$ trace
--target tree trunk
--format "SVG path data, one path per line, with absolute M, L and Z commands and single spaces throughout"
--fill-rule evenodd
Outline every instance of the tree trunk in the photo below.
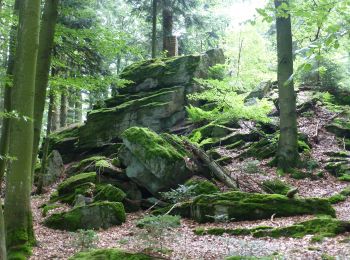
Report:
M 56 131 L 59 127 L 60 112 L 59 111 L 57 99 L 55 95 L 54 94 L 54 98 L 52 106 L 53 107 L 52 124 L 51 129 L 52 131 Z
M 68 106 L 68 100 L 65 88 L 63 91 L 62 89 L 61 97 L 60 114 L 60 127 L 65 127 L 67 126 L 67 122 Z
M 22 117 L 17 120 L 11 120 L 10 126 L 11 140 L 9 146 L 9 151 L 10 155 L 17 158 L 10 163 L 6 177 L 5 216 L 6 240 L 9 258 L 15 254 L 17 259 L 22 259 L 31 254 L 31 247 L 35 242 L 33 229 L 31 207 L 30 202 L 32 158 L 34 129 L 32 120 L 26 120 L 25 118 L 33 119 L 34 109 L 34 101 L 36 62 L 38 50 L 39 38 L 40 8 L 40 0 L 24 0 L 21 5 L 19 19 L 19 30 L 16 51 L 14 78 L 14 86 L 12 92 L 12 108 Z
M 10 130 L 10 119 L 7 117 L 3 117 L 3 124 L 1 130 L 0 151 L 0 155 L 4 157 L 0 161 L 0 183 L 5 173 L 7 161 L 6 157 L 8 153 L 9 146 Z M 7 67 L 6 76 L 12 79 L 14 70 L 15 55 L 17 32 L 17 25 L 12 25 L 10 33 L 9 54 L 7 63 Z M 11 101 L 12 85 L 6 82 L 4 92 L 4 112 L 11 112 Z M 16 0 L 14 8 L 14 16 L 18 16 L 20 1 Z
M 51 55 L 53 47 L 55 30 L 56 22 L 58 14 L 58 4 L 59 0 L 46 0 L 42 17 L 40 32 L 37 65 L 36 73 L 35 92 L 34 115 L 34 130 L 33 153 L 33 164 L 32 169 L 33 176 L 39 146 L 44 110 L 45 106 L 47 89 L 49 77 L 49 73 L 51 64 Z
M 171 9 L 170 0 L 164 0 L 163 7 L 163 51 L 167 52 L 168 57 L 171 51 L 171 47 L 169 43 L 170 41 L 168 40 L 172 37 L 173 29 L 173 14 Z
M 294 85 L 291 79 L 293 72 L 293 56 L 292 43 L 291 20 L 290 15 L 287 17 L 278 16 L 276 21 L 277 33 L 277 42 L 278 64 L 278 83 L 279 95 L 280 117 L 280 135 L 277 156 L 278 167 L 285 170 L 295 167 L 298 161 L 297 130 L 296 101 L 296 95 L 294 89 Z M 282 2 L 289 4 L 289 0 L 275 0 L 275 6 L 277 10 Z
M 82 116 L 83 109 L 83 105 L 82 94 L 80 90 L 77 90 L 76 93 L 75 110 L 75 122 L 78 123 L 82 123 L 83 119 L 83 114 Z
M 153 0 L 152 15 L 152 58 L 154 58 L 156 57 L 157 39 L 156 35 L 157 33 L 157 0 Z
M 53 117 L 54 109 L 55 97 L 53 93 L 51 91 L 50 95 L 48 113 L 47 121 L 46 136 L 46 140 L 42 143 L 44 143 L 43 148 L 43 154 L 41 163 L 41 167 L 40 174 L 38 180 L 37 189 L 36 193 L 38 194 L 42 194 L 43 190 L 43 184 L 44 176 L 46 173 L 47 167 L 47 162 L 49 147 L 49 136 L 51 132 L 52 126 Z

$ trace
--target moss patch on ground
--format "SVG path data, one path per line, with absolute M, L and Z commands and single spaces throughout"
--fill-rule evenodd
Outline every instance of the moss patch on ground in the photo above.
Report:
M 99 249 L 97 250 L 93 250 L 86 252 L 81 252 L 77 254 L 70 258 L 68 259 L 71 260 L 103 260 L 101 259 L 110 260 L 155 260 L 160 258 L 157 258 L 153 257 L 140 253 L 133 253 L 127 252 L 117 249 Z

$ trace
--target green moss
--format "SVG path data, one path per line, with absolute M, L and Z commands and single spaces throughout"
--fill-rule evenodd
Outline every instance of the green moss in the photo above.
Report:
M 154 158 L 152 159 L 162 158 L 172 160 L 182 160 L 185 155 L 179 151 L 175 149 L 172 145 L 159 135 L 152 131 L 147 128 L 136 127 L 132 127 L 123 132 L 122 136 L 125 141 L 133 143 L 143 147 L 147 151 L 146 158 Z M 141 154 L 140 157 L 144 157 Z
M 189 135 L 189 140 L 192 142 L 200 144 L 204 139 L 213 138 L 221 138 L 226 136 L 232 132 L 233 131 L 229 128 L 225 126 L 220 125 L 213 123 L 209 123 L 211 124 L 206 125 L 195 130 Z
M 136 226 L 140 228 L 151 227 L 158 226 L 156 227 L 162 228 L 179 227 L 181 223 L 180 221 L 180 217 L 179 216 L 165 215 L 161 215 L 157 216 L 146 216 L 143 218 L 137 221 Z
M 350 186 L 347 187 L 340 192 L 341 195 L 346 196 L 350 196 Z
M 255 233 L 257 231 L 264 230 L 268 230 L 272 229 L 272 227 L 266 226 L 257 226 L 259 227 L 249 229 L 249 228 L 228 229 L 226 228 L 206 228 L 208 229 L 203 228 L 199 228 L 194 230 L 194 233 L 197 235 L 215 235 L 219 236 L 225 234 L 236 236 L 245 235 L 251 235 Z
M 263 190 L 268 193 L 286 195 L 291 188 L 291 186 L 282 181 L 278 179 L 275 179 L 271 180 L 267 180 L 262 182 Z
M 110 184 L 106 185 L 104 185 L 96 195 L 94 199 L 94 201 L 104 201 L 117 202 L 121 202 L 125 199 L 126 195 L 122 190 Z
M 53 214 L 44 221 L 44 225 L 51 228 L 56 229 L 64 230 L 73 231 L 80 229 L 92 229 L 107 228 L 113 225 L 119 225 L 125 222 L 125 211 L 122 203 L 116 202 L 98 202 L 85 206 L 77 207 L 69 211 L 60 213 Z
M 23 228 L 19 227 L 14 230 L 8 230 L 6 233 L 6 242 L 8 246 L 8 251 L 7 252 L 8 260 L 25 260 L 29 258 L 29 257 L 32 253 L 32 248 L 35 244 L 35 239 L 32 230 L 28 230 L 28 228 Z
M 342 176 L 338 178 L 338 180 L 343 181 L 350 182 L 350 174 L 346 174 L 342 175 Z
M 256 237 L 260 237 L 267 236 L 276 238 L 283 237 L 303 238 L 306 235 L 316 235 L 320 237 L 331 237 L 350 231 L 350 222 L 349 222 L 327 217 L 319 217 L 314 219 L 298 223 L 291 226 L 279 228 L 275 228 L 270 230 L 265 230 L 257 231 L 252 235 Z
M 81 252 L 77 254 L 70 258 L 68 259 L 73 260 L 100 260 L 104 259 L 113 260 L 153 260 L 158 259 L 144 254 L 138 253 L 131 253 L 119 250 L 120 249 L 96 249 L 98 250 L 93 250 L 86 252 Z
M 46 217 L 48 212 L 51 210 L 58 208 L 62 207 L 60 206 L 62 205 L 51 204 L 53 205 L 45 205 L 42 210 L 42 216 L 45 217 Z
M 341 194 L 336 194 L 328 198 L 329 202 L 332 204 L 336 204 L 340 202 L 342 202 L 346 200 L 346 196 L 345 196 Z
M 247 193 L 234 191 L 232 192 L 220 193 L 209 195 L 202 195 L 197 197 L 191 202 L 184 203 L 174 208 L 172 214 L 177 214 L 185 217 L 189 217 L 201 222 L 212 222 L 213 220 L 212 216 L 226 214 L 229 219 L 233 219 L 234 221 L 245 220 L 252 220 L 269 218 L 274 214 L 278 217 L 311 214 L 325 214 L 335 216 L 335 212 L 327 199 L 309 198 L 304 199 L 300 198 L 296 198 L 290 199 L 286 196 L 275 194 L 263 194 Z
M 88 173 L 82 173 L 71 177 L 67 179 L 59 185 L 57 190 L 59 195 L 63 195 L 74 192 L 77 186 L 86 183 L 96 183 L 97 179 L 97 174 L 94 172 L 90 172 Z
M 211 194 L 216 193 L 220 191 L 218 187 L 211 182 L 207 180 L 195 179 L 189 179 L 185 184 L 185 186 L 195 186 L 192 191 L 193 191 L 194 195 L 196 196 L 204 194 Z

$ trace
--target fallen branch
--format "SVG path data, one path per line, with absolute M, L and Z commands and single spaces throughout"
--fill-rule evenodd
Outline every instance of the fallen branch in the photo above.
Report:
M 231 178 L 224 168 L 222 167 L 209 157 L 204 151 L 197 147 L 193 144 L 187 141 L 184 141 L 186 146 L 190 148 L 194 155 L 196 156 L 203 161 L 217 179 L 223 183 L 228 187 L 231 188 L 236 189 L 238 188 L 235 181 Z

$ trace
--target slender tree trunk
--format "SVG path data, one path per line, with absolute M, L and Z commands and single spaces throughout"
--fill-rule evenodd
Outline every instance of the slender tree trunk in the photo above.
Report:
M 52 112 L 53 112 L 52 119 L 52 124 L 51 128 L 52 132 L 57 130 L 59 128 L 60 118 L 60 113 L 57 100 L 57 98 L 54 94 L 54 98 L 52 106 L 53 107 Z
M 294 85 L 291 79 L 293 72 L 293 58 L 292 43 L 291 20 L 290 15 L 287 17 L 277 17 L 276 23 L 277 31 L 277 41 L 278 63 L 278 83 L 279 95 L 280 117 L 280 135 L 277 156 L 278 167 L 285 170 L 295 167 L 298 161 L 297 130 L 296 101 L 296 95 L 294 89 Z M 283 2 L 289 4 L 289 0 L 275 0 L 275 6 L 277 10 Z
M 83 108 L 82 94 L 80 90 L 77 90 L 76 93 L 75 111 L 75 122 L 78 123 L 82 123 L 83 119 L 83 114 L 82 116 Z
M 12 96 L 12 107 L 22 118 L 15 120 L 11 120 L 10 126 L 11 140 L 9 147 L 9 151 L 10 155 L 17 158 L 10 163 L 6 177 L 5 216 L 6 240 L 9 258 L 18 259 L 22 259 L 31 254 L 31 247 L 35 241 L 33 229 L 31 207 L 30 202 L 32 158 L 34 129 L 32 120 L 24 120 L 23 117 L 32 119 L 34 114 L 34 97 L 35 85 L 36 63 L 38 50 L 39 38 L 40 8 L 40 0 L 23 0 L 21 5 L 19 19 L 19 30 L 16 51 L 14 78 L 14 84 Z
M 60 127 L 65 127 L 67 126 L 67 122 L 68 106 L 68 100 L 66 90 L 63 90 L 61 94 L 60 114 Z
M 4 259 L 5 260 L 7 259 L 6 244 L 6 239 L 4 223 L 4 218 L 2 206 L 2 200 L 0 197 L 0 259 Z M 1 185 L 1 181 L 0 183 Z
M 68 98 L 68 106 L 67 121 L 67 125 L 70 125 L 75 123 L 75 113 L 76 95 L 76 91 L 73 89 L 69 89 L 68 92 L 69 93 Z
M 51 92 L 49 96 L 49 104 L 47 121 L 46 136 L 46 140 L 42 143 L 44 143 L 43 148 L 43 154 L 41 164 L 41 169 L 40 174 L 38 180 L 37 190 L 36 193 L 38 194 L 42 194 L 43 190 L 43 182 L 47 169 L 47 162 L 49 147 L 49 136 L 51 132 L 52 126 L 55 98 L 54 93 Z
M 157 1 L 159 0 L 153 0 L 152 15 L 152 58 L 154 58 L 156 57 L 157 39 L 157 5 Z
M 55 30 L 56 22 L 58 14 L 58 6 L 59 0 L 46 0 L 45 3 L 42 18 L 40 31 L 39 42 L 37 65 L 36 75 L 35 90 L 34 117 L 34 130 L 33 153 L 33 160 L 32 173 L 34 178 L 34 170 L 39 146 L 44 110 L 45 106 L 47 89 L 49 77 L 49 73 L 51 64 L 51 55 L 53 47 Z
M 4 157 L 0 161 L 0 180 L 2 180 L 6 170 L 6 166 L 7 162 L 6 155 L 8 154 L 10 135 L 10 119 L 5 117 L 3 120 L 3 123 L 1 131 L 0 150 L 0 155 Z M 17 32 L 17 23 L 16 25 L 12 25 L 10 33 L 9 54 L 7 63 L 7 67 L 6 76 L 11 79 L 13 78 L 14 67 L 15 59 L 15 55 Z M 4 94 L 4 112 L 9 112 L 12 110 L 11 105 L 11 101 L 12 85 L 7 81 L 5 85 Z M 20 0 L 16 0 L 14 8 L 14 16 L 18 16 L 19 8 L 20 4 Z
M 171 38 L 173 31 L 173 14 L 171 9 L 170 0 L 164 0 L 163 7 L 163 51 L 167 51 L 167 53 L 170 53 L 171 51 L 171 47 L 169 43 L 169 39 Z

